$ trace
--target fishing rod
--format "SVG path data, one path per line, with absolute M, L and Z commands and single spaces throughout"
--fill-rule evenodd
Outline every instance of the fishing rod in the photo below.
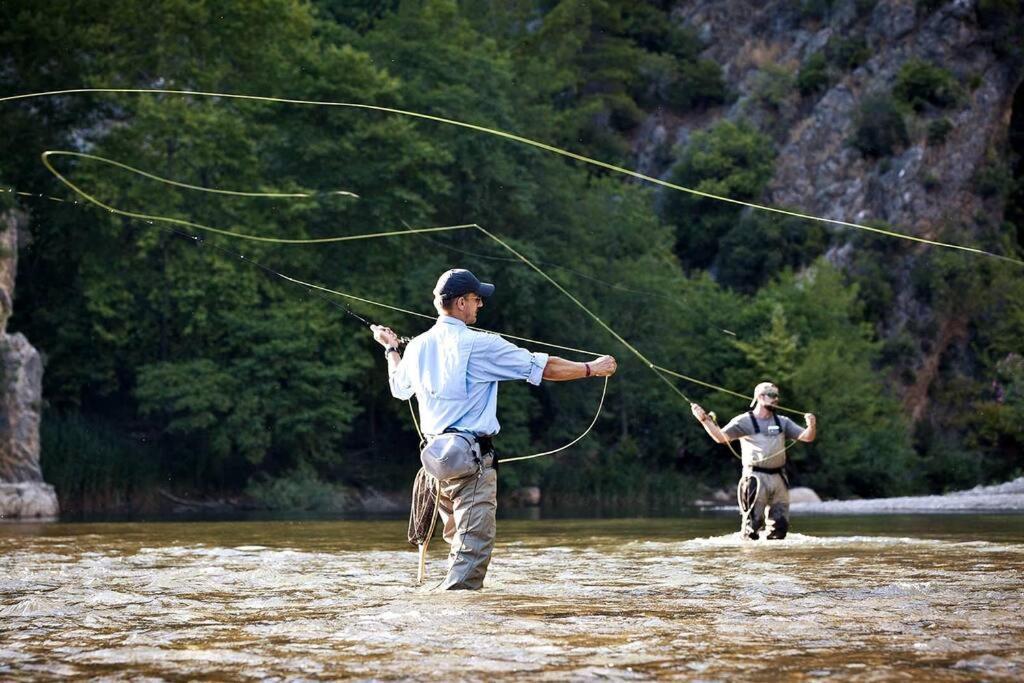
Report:
M 445 226 L 386 231 L 354 235 L 319 238 L 287 238 L 267 237 L 225 230 L 197 222 L 164 216 L 129 211 L 109 205 L 81 188 L 54 167 L 50 158 L 54 156 L 79 157 L 114 165 L 162 183 L 165 179 L 97 155 L 84 155 L 76 152 L 46 151 L 41 154 L 42 163 L 58 180 L 85 201 L 110 213 L 145 222 L 150 225 L 158 223 L 179 226 L 238 239 L 289 245 L 313 245 L 367 239 L 475 229 L 499 245 L 550 283 L 644 363 L 662 382 L 687 403 L 694 402 L 667 377 L 673 377 L 749 401 L 750 397 L 715 384 L 701 380 L 655 364 L 592 311 L 568 290 L 521 253 L 491 232 L 476 223 Z M 278 277 L 307 288 L 414 316 L 431 320 L 435 317 L 317 285 L 274 271 Z M 520 336 L 472 328 L 521 341 L 598 357 L 602 354 L 591 351 Z M 249 193 L 248 195 L 279 199 L 280 193 Z M 190 184 L 189 189 L 206 192 L 211 189 Z M 780 406 L 779 409 L 794 413 L 804 412 Z M 224 250 L 238 256 L 243 255 Z
M 325 294 L 319 291 L 317 286 L 297 280 L 238 252 L 216 245 L 209 245 L 214 249 L 239 259 L 256 267 L 265 273 L 296 285 L 305 287 L 307 292 L 345 312 L 372 330 L 374 326 L 368 319 L 356 313 L 348 306 L 329 299 Z M 588 427 L 573 440 L 557 448 L 522 456 L 501 458 L 497 462 L 502 463 L 527 460 L 558 453 L 571 447 L 587 436 L 596 424 L 602 411 L 607 393 L 609 379 L 606 375 L 596 412 Z M 178 236 L 191 240 L 200 247 L 207 246 L 206 241 L 197 235 L 192 235 L 170 227 L 158 226 Z M 422 443 L 423 436 L 410 399 L 408 403 L 416 431 Z M 411 337 L 398 336 L 399 344 L 406 345 L 412 341 Z M 491 333 L 485 330 L 478 331 Z
M 266 274 L 299 287 L 305 288 L 307 293 L 336 308 L 355 319 L 370 330 L 376 324 L 354 311 L 348 304 L 336 301 L 314 287 L 312 287 L 242 254 L 218 245 L 208 244 L 201 236 L 189 234 L 169 227 L 158 226 L 178 236 L 192 240 L 200 247 L 210 246 L 211 248 L 255 266 Z M 398 340 L 401 345 L 405 345 L 411 341 L 411 337 L 399 336 Z
M 41 153 L 41 160 L 46 169 L 63 184 L 84 200 L 113 214 L 144 221 L 152 226 L 158 222 L 229 237 L 266 243 L 293 245 L 318 245 L 356 240 L 475 229 L 499 245 L 550 283 L 648 367 L 672 391 L 689 404 L 694 402 L 667 377 L 675 377 L 723 393 L 747 399 L 743 394 L 657 365 L 557 281 L 524 255 L 493 233 L 476 223 L 434 227 L 385 231 L 365 234 L 316 238 L 292 238 L 270 237 L 226 230 L 193 221 L 120 209 L 108 204 L 81 188 L 54 167 L 51 158 L 61 156 L 87 159 L 116 167 L 155 181 L 196 191 L 220 194 L 241 194 L 248 197 L 283 198 L 291 196 L 283 193 L 258 192 L 238 193 L 182 183 L 161 177 L 101 156 L 68 151 L 48 150 Z M 297 284 L 348 299 L 386 308 L 415 316 L 433 319 L 433 317 L 303 281 L 275 271 L 277 276 Z M 504 334 L 505 337 L 595 356 L 595 352 Z M 796 413 L 802 412 L 779 406 L 780 410 Z
M 336 308 L 355 319 L 368 328 L 372 328 L 374 323 L 357 313 L 348 305 L 334 300 L 316 288 L 286 275 L 241 253 L 208 242 L 200 235 L 187 233 L 169 226 L 159 225 L 153 220 L 146 219 L 147 224 L 164 230 L 173 235 L 190 241 L 198 247 L 209 247 L 228 256 L 248 263 L 270 276 L 306 289 L 307 293 Z M 258 197 L 309 197 L 314 195 L 307 193 L 249 193 L 206 188 L 164 179 L 117 162 L 109 162 L 161 182 L 166 182 L 183 188 L 237 196 Z M 0 188 L 0 192 L 5 192 L 16 196 L 47 200 L 62 203 L 68 203 L 86 208 L 91 206 L 93 202 L 82 202 L 64 199 L 49 195 L 19 191 L 14 188 Z M 344 191 L 331 191 L 323 194 L 343 195 L 358 197 L 355 193 Z M 411 337 L 399 336 L 399 343 L 404 345 L 411 341 Z M 75 155 L 110 161 L 92 155 Z
M 217 234 L 253 239 L 255 236 L 231 232 L 184 220 L 125 211 L 106 204 L 84 191 L 53 168 L 47 161 L 50 152 L 44 152 L 43 160 L 56 177 L 86 200 L 88 204 L 72 201 L 75 205 L 99 207 L 107 212 L 158 227 L 201 247 L 209 246 L 222 253 L 252 265 L 266 274 L 296 285 L 349 315 L 371 330 L 374 324 L 345 305 L 328 298 L 325 294 L 332 294 L 415 316 L 433 320 L 432 316 L 359 297 L 294 278 L 233 250 L 207 242 L 202 236 L 184 232 L 171 225 L 184 225 L 200 230 L 207 230 Z M 724 393 L 747 399 L 743 394 L 672 371 L 651 362 L 563 287 L 513 248 L 479 225 L 454 226 L 454 228 L 476 228 L 508 250 L 550 282 L 639 357 L 672 389 L 688 403 L 693 403 L 683 392 L 666 379 L 666 375 L 678 377 Z M 435 228 L 415 229 L 405 223 L 406 231 L 378 233 L 332 238 L 301 240 L 288 240 L 277 238 L 259 238 L 263 241 L 289 244 L 313 243 L 401 235 L 412 235 L 439 230 Z M 593 429 L 603 409 L 609 378 L 605 377 L 601 396 L 593 420 L 583 432 L 570 442 L 558 448 L 529 455 L 502 459 L 498 462 L 520 461 L 557 453 L 570 447 L 582 439 Z M 596 356 L 601 355 L 594 352 L 512 335 L 498 333 L 474 327 L 475 330 L 560 349 Z M 68 202 L 60 198 L 15 191 L 9 190 L 23 196 L 46 198 L 58 202 Z M 410 410 L 417 433 L 422 435 L 410 400 Z M 249 196 L 279 197 L 278 193 L 250 193 Z M 407 344 L 412 338 L 399 336 L 400 344 Z M 189 189 L 206 191 L 210 188 L 189 185 Z M 149 178 L 159 180 L 163 179 L 146 173 Z M 779 407 L 790 412 L 799 412 L 791 409 Z M 101 161 L 107 161 L 101 157 L 91 157 Z M 135 169 L 119 163 L 122 168 Z

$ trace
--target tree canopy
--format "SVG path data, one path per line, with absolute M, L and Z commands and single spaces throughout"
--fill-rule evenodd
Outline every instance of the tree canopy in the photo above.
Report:
M 183 96 L 88 94 L 0 104 L 0 184 L 74 200 L 38 163 L 44 149 L 84 150 L 178 182 L 229 190 L 309 193 L 301 199 L 227 197 L 170 187 L 85 158 L 57 157 L 55 163 L 72 181 L 109 205 L 261 236 L 309 238 L 478 222 L 525 254 L 658 365 L 744 393 L 767 377 L 780 382 L 788 405 L 820 414 L 819 442 L 793 451 L 798 477 L 829 495 L 872 495 L 920 490 L 934 475 L 880 367 L 886 359 L 869 303 L 882 279 L 838 270 L 822 257 L 829 240 L 822 228 L 675 192 L 667 194 L 492 135 L 372 111 Z M 69 492 L 76 448 L 106 449 L 123 462 L 126 442 L 148 466 L 116 470 L 201 491 L 239 489 L 293 473 L 301 481 L 403 488 L 416 466 L 416 436 L 406 407 L 388 395 L 383 362 L 367 331 L 337 307 L 246 262 L 251 260 L 309 282 L 431 315 L 431 285 L 446 267 L 468 267 L 499 286 L 479 322 L 492 330 L 616 355 L 622 363 L 593 436 L 562 456 L 507 468 L 505 485 L 539 484 L 563 499 L 642 500 L 692 498 L 694 483 L 722 484 L 736 473 L 730 454 L 708 440 L 679 396 L 543 278 L 475 230 L 312 246 L 249 243 L 156 226 L 68 202 L 25 201 L 32 240 L 23 248 L 13 327 L 46 353 L 44 464 Z M 212 2 L 9 1 L 0 37 L 0 95 L 82 86 L 189 89 L 405 108 L 535 138 L 611 162 L 628 164 L 638 126 L 655 107 L 681 114 L 728 101 L 721 73 L 692 31 L 669 20 L 665 2 L 552 0 L 498 3 L 259 0 L 222 7 Z M 748 123 L 723 119 L 674 150 L 673 182 L 739 199 L 759 199 L 771 177 L 775 152 L 771 138 Z M 500 449 L 506 456 L 559 445 L 584 430 L 597 405 L 597 383 L 502 387 Z M 968 314 L 991 319 L 978 360 L 998 369 L 1003 398 L 993 403 L 974 387 L 973 449 L 994 449 L 1014 432 L 1022 401 L 1020 363 L 1009 358 L 1024 320 L 1020 306 L 1002 300 Z M 356 312 L 414 336 L 430 322 L 348 300 Z M 685 393 L 727 416 L 745 409 L 744 401 L 672 378 Z M 979 476 L 1008 473 L 1007 460 L 990 455 L 977 466 Z

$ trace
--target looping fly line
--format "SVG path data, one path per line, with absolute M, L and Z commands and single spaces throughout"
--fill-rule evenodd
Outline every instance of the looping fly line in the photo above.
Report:
M 103 157 L 69 152 L 49 151 L 42 154 L 44 164 L 59 180 L 89 203 L 100 207 L 109 213 L 134 219 L 145 220 L 148 224 L 165 223 L 172 225 L 183 225 L 196 229 L 243 239 L 256 239 L 256 236 L 223 230 L 199 223 L 150 214 L 143 214 L 122 210 L 105 203 L 80 188 L 59 172 L 49 162 L 49 156 L 77 156 L 114 165 L 153 180 L 196 191 L 228 195 L 228 191 L 171 181 Z M 432 320 L 431 316 L 349 294 L 297 279 L 263 265 L 252 259 L 236 254 L 240 258 L 269 273 L 312 291 L 325 292 L 368 304 Z M 607 391 L 609 378 L 605 377 L 600 398 L 593 418 L 585 430 L 569 442 L 557 448 L 524 456 L 502 458 L 497 462 L 512 462 L 552 455 L 570 448 L 588 435 L 596 424 L 602 411 Z M 287 240 L 275 238 L 261 238 L 262 241 L 290 244 L 317 244 L 333 241 L 367 239 L 386 236 L 409 235 L 440 230 L 436 228 L 419 229 L 407 228 L 406 230 L 387 233 L 374 233 L 336 238 L 297 240 Z M 540 345 L 569 350 L 597 357 L 597 353 L 510 335 L 502 335 Z M 271 198 L 294 197 L 281 193 L 229 193 L 236 195 Z M 172 227 L 161 226 L 178 234 L 182 234 L 202 243 L 197 236 L 180 232 Z M 411 411 L 416 430 L 422 442 L 422 435 L 414 411 Z M 475 225 L 445 227 L 449 230 L 473 227 L 483 230 Z M 346 307 L 346 310 L 365 324 L 370 323 Z
M 540 149 L 581 162 L 671 189 L 710 199 L 783 215 L 856 229 L 899 239 L 986 256 L 1024 266 L 1024 261 L 972 247 L 930 239 L 847 221 L 827 218 L 731 198 L 686 187 L 515 134 L 475 124 L 423 113 L 362 103 L 309 100 L 189 90 L 126 88 L 74 88 L 9 96 L 0 98 L 0 103 L 35 98 L 75 94 L 155 94 L 213 98 L 309 106 L 322 106 L 369 110 L 409 117 L 460 127 L 503 138 Z
M 686 187 L 511 133 L 474 124 L 412 111 L 359 103 L 307 100 L 186 90 L 110 88 L 77 88 L 2 97 L 0 102 L 59 95 L 96 93 L 127 94 L 156 94 L 242 100 L 299 105 L 340 107 L 375 111 L 421 119 L 464 128 L 500 137 L 677 191 L 754 209 L 866 231 L 890 237 L 987 256 L 1021 265 L 1024 261 L 971 247 L 924 238 L 856 223 L 816 216 L 713 194 Z M 466 224 L 323 238 L 291 239 L 266 237 L 233 232 L 176 218 L 120 210 L 106 204 L 85 192 L 57 171 L 50 162 L 49 156 L 74 156 L 106 163 L 160 182 L 186 189 L 243 197 L 300 198 L 321 194 L 357 197 L 355 193 L 340 191 L 316 193 L 261 193 L 211 189 L 162 178 L 118 162 L 93 155 L 75 152 L 48 151 L 43 154 L 43 163 L 62 183 L 90 202 L 112 213 L 153 223 L 158 222 L 211 232 L 239 239 L 281 244 L 317 244 L 435 232 L 476 229 L 503 247 L 553 285 L 640 360 L 685 401 L 691 401 L 667 376 L 676 377 L 724 393 L 746 399 L 746 395 L 657 366 L 561 285 L 528 259 L 494 234 L 476 224 Z M 432 317 L 299 280 L 259 266 L 293 283 L 360 302 L 426 318 Z M 512 335 L 502 335 L 514 339 L 596 356 L 594 352 L 557 345 Z M 781 407 L 790 413 L 799 411 Z
M 181 219 L 116 209 L 83 190 L 54 168 L 49 158 L 53 156 L 65 156 L 86 158 L 122 168 L 156 181 L 201 192 L 251 197 L 282 198 L 307 197 L 307 194 L 259 193 L 245 193 L 209 188 L 172 181 L 140 170 L 113 160 L 98 156 L 66 151 L 49 150 L 42 153 L 41 158 L 44 165 L 58 180 L 87 201 L 111 213 L 131 218 L 152 222 L 157 221 L 236 238 L 267 243 L 303 245 L 332 243 L 424 232 L 443 232 L 471 228 L 471 224 L 372 233 L 361 235 L 298 239 L 267 237 L 229 231 Z M 348 196 L 358 197 L 353 193 L 345 192 Z
M 204 224 L 171 217 L 127 211 L 110 205 L 82 189 L 54 167 L 49 158 L 60 156 L 79 157 L 111 165 L 139 175 L 151 180 L 201 192 L 224 194 L 244 194 L 172 181 L 119 162 L 99 156 L 65 151 L 49 150 L 41 154 L 43 165 L 63 184 L 86 201 L 112 214 L 145 221 L 150 224 L 161 223 L 181 226 L 234 238 L 289 245 L 306 245 L 421 234 L 435 232 L 475 229 L 499 245 L 550 283 L 618 341 L 651 370 L 673 391 L 689 404 L 693 401 L 666 376 L 675 377 L 716 391 L 748 400 L 750 397 L 717 385 L 657 365 L 611 327 L 564 287 L 520 252 L 488 230 L 477 224 L 421 228 L 408 228 L 401 230 L 322 238 L 280 238 L 259 236 L 217 228 Z M 254 265 L 287 281 L 309 289 L 417 317 L 433 320 L 431 316 L 309 282 L 279 272 L 250 259 L 246 259 Z M 520 341 L 597 357 L 602 354 L 591 351 L 478 328 L 473 328 Z M 250 197 L 282 198 L 288 196 L 282 193 L 249 193 L 243 195 Z M 795 413 L 801 412 L 780 406 L 780 410 Z M 602 393 L 601 406 L 605 399 Z M 596 423 L 597 415 L 591 425 Z

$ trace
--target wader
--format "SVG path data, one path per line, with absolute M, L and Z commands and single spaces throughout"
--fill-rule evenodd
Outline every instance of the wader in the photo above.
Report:
M 475 455 L 480 458 L 480 468 L 469 475 L 441 481 L 438 509 L 443 525 L 443 537 L 450 545 L 447 575 L 438 588 L 449 590 L 473 590 L 481 588 L 490 561 L 496 533 L 496 503 L 497 485 L 496 458 L 489 437 L 479 437 L 473 445 Z
M 754 432 L 746 437 L 759 452 L 767 455 L 760 462 L 775 464 L 781 461 L 781 465 L 774 467 L 766 467 L 748 462 L 745 456 L 742 476 L 738 486 L 738 502 L 742 517 L 742 534 L 748 539 L 758 539 L 760 530 L 765 527 L 767 509 L 768 539 L 784 539 L 789 529 L 789 486 L 785 471 L 785 435 L 778 417 L 774 415 L 776 434 L 763 434 L 751 411 L 750 416 Z

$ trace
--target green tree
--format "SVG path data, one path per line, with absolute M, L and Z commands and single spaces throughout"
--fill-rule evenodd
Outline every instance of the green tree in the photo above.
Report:
M 707 131 L 694 133 L 682 152 L 679 161 L 672 170 L 670 178 L 673 183 L 702 192 L 748 201 L 758 198 L 771 176 L 775 152 L 770 139 L 746 124 L 722 121 Z M 741 207 L 681 192 L 671 192 L 665 197 L 665 218 L 677 227 L 676 254 L 686 268 L 708 268 L 719 253 L 719 241 L 738 222 Z
M 929 105 L 940 108 L 948 107 L 956 103 L 961 96 L 961 90 L 952 73 L 942 68 L 920 59 L 911 59 L 903 65 L 897 75 L 893 93 L 896 98 L 916 111 L 920 111 Z
M 522 92 L 530 129 L 544 140 L 605 161 L 624 162 L 630 150 L 629 134 L 645 116 L 644 107 L 665 106 L 683 110 L 725 102 L 727 94 L 719 65 L 699 56 L 703 47 L 693 31 L 671 21 L 664 3 L 649 2 L 561 0 L 551 3 L 473 3 L 467 11 L 476 24 L 508 46 L 516 64 L 517 88 Z
M 785 312 L 781 304 L 776 304 L 772 310 L 769 329 L 764 335 L 753 341 L 733 340 L 733 344 L 742 352 L 757 375 L 777 384 L 786 384 L 791 377 L 796 366 L 799 337 L 788 332 Z
M 919 486 L 919 463 L 911 446 L 909 429 L 899 405 L 874 368 L 880 348 L 870 327 L 860 322 L 862 314 L 855 287 L 846 287 L 838 271 L 821 261 L 802 278 L 787 276 L 758 293 L 763 306 L 781 303 L 786 311 L 789 331 L 801 340 L 790 387 L 780 387 L 783 393 L 791 397 L 784 402 L 791 407 L 818 415 L 818 438 L 813 444 L 796 446 L 790 453 L 800 480 L 830 496 L 877 496 L 906 494 Z
M 1011 264 L 988 262 L 979 265 L 951 254 L 933 254 L 920 264 L 922 283 L 920 296 L 934 307 L 936 315 L 944 320 L 960 321 L 969 333 L 969 346 L 955 344 L 946 353 L 947 359 L 931 389 L 932 407 L 919 425 L 927 475 L 934 488 L 961 488 L 979 482 L 998 482 L 1021 475 L 1021 455 L 1024 450 L 1018 420 L 1021 411 L 1020 338 L 1024 331 L 1024 286 Z M 957 367 L 965 356 L 978 366 L 978 372 L 968 375 Z
M 827 89 L 830 83 L 830 77 L 828 71 L 828 65 L 823 52 L 816 52 L 807 59 L 801 66 L 797 76 L 796 84 L 802 96 L 809 96 L 817 94 Z
M 878 93 L 864 97 L 854 117 L 855 130 L 849 142 L 866 157 L 875 158 L 888 156 L 909 143 L 909 136 L 902 113 L 891 96 Z
M 808 264 L 824 251 L 828 241 L 827 235 L 820 223 L 759 211 L 749 211 L 742 215 L 736 225 L 725 234 L 720 243 L 720 250 L 713 265 L 718 281 L 724 285 L 742 292 L 753 293 L 773 277 L 779 275 L 787 268 L 798 269 Z
M 240 459 L 259 466 L 272 456 L 277 463 L 302 462 L 337 465 L 342 460 L 342 441 L 360 408 L 348 384 L 353 376 L 367 369 L 371 361 L 364 354 L 339 364 L 345 344 L 338 325 L 320 301 L 284 300 L 255 318 L 242 312 L 217 315 L 219 325 L 234 330 L 228 346 L 211 349 L 216 357 L 158 362 L 140 367 L 137 394 L 143 414 L 165 416 L 168 431 L 195 445 L 204 456 L 195 467 L 205 469 L 203 479 L 225 484 L 223 471 L 243 468 Z
M 322 248 L 273 247 L 206 235 L 201 243 L 142 222 L 84 210 L 69 203 L 40 208 L 33 226 L 33 243 L 24 256 L 17 324 L 49 355 L 45 392 L 54 407 L 84 406 L 123 425 L 167 436 L 169 468 L 199 486 L 239 486 L 254 469 L 276 470 L 306 460 L 329 472 L 341 467 L 345 438 L 361 415 L 355 397 L 370 369 L 365 333 L 339 332 L 340 313 L 320 301 L 303 302 L 300 289 L 275 283 L 233 252 L 301 278 L 403 304 L 407 283 L 378 276 L 395 262 L 412 262 L 416 249 L 409 239 L 382 249 L 366 246 Z M 49 110 L 47 100 L 33 121 L 39 148 L 68 146 L 73 133 L 94 152 L 174 180 L 227 189 L 351 190 L 370 201 L 320 194 L 309 200 L 279 201 L 215 197 L 166 187 L 96 162 L 58 159 L 62 172 L 102 200 L 120 208 L 185 219 L 237 232 L 299 238 L 369 231 L 425 221 L 452 185 L 438 170 L 452 154 L 427 142 L 408 121 L 343 111 L 168 96 L 80 97 L 88 106 Z M 70 26 L 65 51 L 49 52 L 21 36 L 3 34 L 14 74 L 33 73 L 53 54 L 69 55 L 67 73 L 83 84 L 151 86 L 158 73 L 163 86 L 242 92 L 278 92 L 311 99 L 395 102 L 398 84 L 355 48 L 322 44 L 308 5 L 284 0 L 269 0 L 237 8 L 214 22 L 206 5 L 179 7 L 166 2 L 145 10 L 119 3 L 95 10 L 88 24 Z M 52 180 L 38 180 L 37 162 L 20 154 L 11 182 L 60 196 L 66 192 Z M 15 11 L 31 30 L 48 28 L 30 7 Z M 15 105 L 3 114 L 27 127 L 29 105 Z M 114 50 L 98 49 L 112 34 L 119 36 Z

